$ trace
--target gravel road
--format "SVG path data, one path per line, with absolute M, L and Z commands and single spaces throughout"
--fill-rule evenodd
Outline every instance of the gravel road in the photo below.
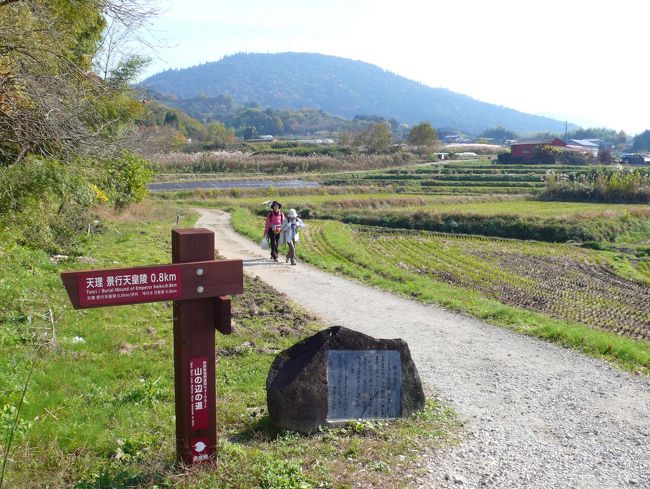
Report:
M 407 341 L 423 381 L 459 413 L 467 432 L 460 445 L 440 451 L 429 451 L 425 456 L 427 476 L 413 483 L 415 487 L 584 488 L 650 488 L 650 379 L 621 372 L 599 361 L 565 349 L 432 306 L 408 300 L 317 269 L 301 263 L 294 267 L 271 262 L 257 244 L 236 234 L 230 226 L 228 214 L 215 211 L 202 211 L 197 226 L 215 229 L 218 253 L 229 258 L 245 258 L 247 272 L 258 276 L 322 318 L 325 324 L 345 326 L 376 337 L 401 338 Z

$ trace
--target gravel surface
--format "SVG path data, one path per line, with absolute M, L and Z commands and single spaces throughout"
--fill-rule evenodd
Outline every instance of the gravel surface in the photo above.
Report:
M 319 316 L 329 325 L 342 325 L 376 337 L 405 339 L 409 345 L 423 382 L 433 389 L 458 412 L 465 424 L 466 434 L 459 445 L 440 451 L 428 451 L 424 457 L 428 475 L 415 483 L 416 487 L 591 488 L 650 488 L 650 379 L 621 372 L 599 361 L 559 347 L 432 306 L 408 300 L 317 269 L 301 263 L 294 267 L 265 260 L 269 256 L 253 242 L 236 234 L 230 227 L 228 214 L 214 211 L 203 211 L 197 226 L 215 229 L 218 252 L 227 258 L 246 258 L 246 271 L 261 278 Z

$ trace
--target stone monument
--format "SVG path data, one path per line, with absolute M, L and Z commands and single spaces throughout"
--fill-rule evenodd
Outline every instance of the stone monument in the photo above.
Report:
M 338 426 L 357 419 L 391 419 L 410 415 L 424 407 L 425 399 L 419 375 L 411 357 L 408 345 L 402 339 L 376 339 L 344 327 L 336 326 L 320 332 L 296 344 L 278 355 L 271 366 L 267 379 L 267 403 L 272 422 L 277 428 L 308 433 L 322 426 Z

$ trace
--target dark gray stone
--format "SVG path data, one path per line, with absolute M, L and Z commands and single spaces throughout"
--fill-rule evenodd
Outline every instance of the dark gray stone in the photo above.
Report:
M 278 355 L 271 366 L 267 379 L 267 405 L 272 422 L 277 428 L 308 433 L 322 426 L 335 426 L 343 424 L 352 419 L 377 419 L 407 416 L 423 408 L 425 404 L 425 398 L 418 372 L 412 360 L 408 346 L 402 339 L 377 339 L 343 327 L 336 326 L 320 332 L 296 344 Z

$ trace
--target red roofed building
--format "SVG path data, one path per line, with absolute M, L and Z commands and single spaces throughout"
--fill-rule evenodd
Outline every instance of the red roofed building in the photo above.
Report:
M 566 147 L 567 145 L 565 142 L 558 138 L 553 139 L 525 140 L 515 142 L 511 144 L 511 154 L 513 159 L 524 160 L 531 160 L 539 157 L 543 147 L 545 146 Z

